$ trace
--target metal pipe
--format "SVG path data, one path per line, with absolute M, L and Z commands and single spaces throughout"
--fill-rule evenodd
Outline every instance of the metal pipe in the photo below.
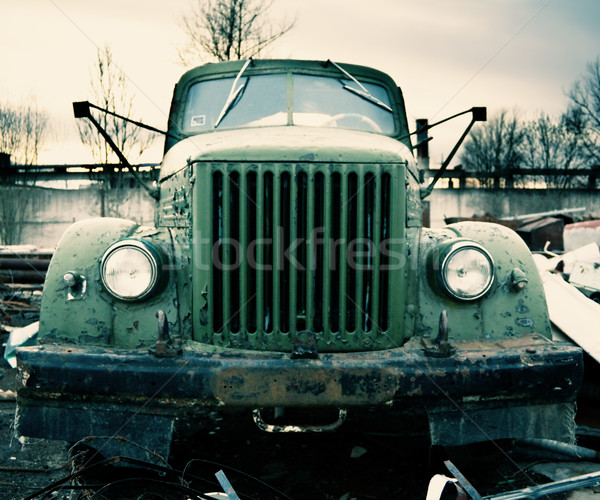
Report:
M 600 452 L 579 446 L 552 440 L 546 439 L 525 438 L 517 441 L 517 444 L 527 445 L 562 454 L 579 460 L 600 461 Z
M 497 495 L 483 497 L 483 500 L 516 500 L 536 498 L 541 498 L 547 495 L 559 493 L 589 487 L 594 487 L 600 485 L 600 471 L 588 474 L 574 477 L 546 484 L 529 487 L 523 489 Z
M 555 215 L 561 215 L 570 213 L 574 213 L 585 212 L 587 208 L 585 207 L 578 207 L 576 208 L 564 209 L 560 209 L 544 212 L 535 213 L 527 214 L 516 216 L 503 217 L 498 219 L 504 221 L 518 221 L 527 219 L 531 218 L 548 217 Z
M 0 271 L 0 283 L 13 283 L 36 284 L 44 283 L 45 279 L 45 272 L 38 270 L 24 270 L 4 269 Z
M 0 257 L 0 269 L 13 270 L 17 269 L 26 270 L 40 270 L 44 271 L 48 269 L 50 261 L 49 259 L 41 259 L 19 258 L 10 258 Z

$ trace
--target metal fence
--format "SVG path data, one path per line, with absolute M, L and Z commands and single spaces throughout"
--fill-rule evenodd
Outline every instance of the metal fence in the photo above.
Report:
M 441 177 L 447 181 L 437 187 L 445 187 L 451 189 L 477 188 L 492 189 L 511 189 L 530 188 L 551 189 L 555 188 L 570 189 L 598 189 L 598 179 L 600 175 L 600 165 L 594 165 L 587 168 L 566 169 L 522 168 L 507 169 L 499 172 L 466 171 L 459 167 L 445 171 Z M 428 169 L 427 177 L 432 178 L 438 173 L 439 169 Z

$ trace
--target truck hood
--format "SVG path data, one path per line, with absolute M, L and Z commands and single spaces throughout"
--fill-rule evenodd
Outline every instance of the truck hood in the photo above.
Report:
M 190 163 L 197 162 L 308 162 L 333 163 L 412 163 L 412 153 L 405 145 L 390 137 L 358 131 L 291 126 L 255 129 L 240 129 L 196 135 L 181 141 L 167 152 L 163 160 L 161 171 L 161 179 L 169 177 Z

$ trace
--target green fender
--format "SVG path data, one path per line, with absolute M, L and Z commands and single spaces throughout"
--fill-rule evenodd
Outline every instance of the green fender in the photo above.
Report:
M 112 345 L 118 347 L 131 348 L 147 346 L 156 342 L 158 330 L 156 312 L 162 309 L 166 314 L 171 332 L 179 332 L 176 285 L 173 276 L 169 275 L 164 286 L 153 296 L 143 301 L 125 303 L 114 298 L 104 290 L 100 277 L 100 261 L 107 248 L 117 241 L 128 237 L 149 241 L 161 250 L 171 263 L 173 258 L 171 239 L 168 230 L 143 227 L 132 221 L 114 218 L 98 218 L 77 222 L 66 231 L 59 242 L 46 276 L 40 314 L 39 343 L 66 343 L 86 345 Z M 63 280 L 65 273 L 72 273 L 78 280 L 77 286 L 71 286 Z
M 458 340 L 500 340 L 535 333 L 551 338 L 551 329 L 545 296 L 539 274 L 528 247 L 516 233 L 508 228 L 497 224 L 473 222 L 463 222 L 450 225 L 441 230 L 424 230 L 421 235 L 420 250 L 420 269 L 427 269 L 426 273 L 420 273 L 418 313 L 416 319 L 416 335 L 437 336 L 440 312 L 444 309 L 448 312 L 449 337 Z M 449 297 L 436 284 L 432 267 L 437 250 L 441 245 L 455 239 L 466 239 L 479 243 L 487 249 L 493 259 L 495 271 L 494 282 L 489 292 L 480 299 L 470 302 L 459 301 Z M 522 289 L 513 285 L 515 276 L 527 279 L 527 285 Z

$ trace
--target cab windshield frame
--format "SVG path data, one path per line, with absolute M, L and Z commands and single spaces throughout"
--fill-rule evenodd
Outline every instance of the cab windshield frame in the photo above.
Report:
M 392 108 L 392 99 L 384 85 L 368 82 L 363 82 L 369 93 L 377 98 L 384 106 L 362 96 L 363 92 L 352 80 L 332 76 L 287 72 L 275 72 L 263 74 L 244 74 L 236 84 L 237 96 L 233 102 L 226 103 L 236 77 L 202 80 L 194 82 L 189 86 L 182 116 L 181 131 L 187 136 L 219 130 L 245 128 L 279 126 L 303 126 L 357 130 L 392 136 L 396 133 L 396 122 Z M 225 103 L 229 104 L 226 113 L 222 114 Z

